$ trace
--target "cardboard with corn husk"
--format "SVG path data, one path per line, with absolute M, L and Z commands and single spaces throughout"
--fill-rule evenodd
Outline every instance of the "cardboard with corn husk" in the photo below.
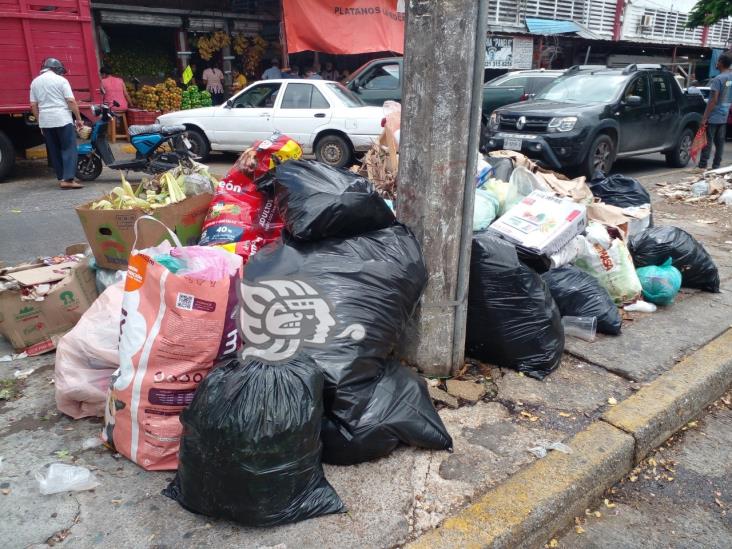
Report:
M 127 263 L 135 240 L 134 227 L 136 219 L 149 214 L 141 209 L 112 210 L 108 209 L 92 209 L 93 201 L 77 207 L 76 211 L 97 264 L 101 268 L 118 270 L 127 268 Z M 181 201 L 158 208 L 152 211 L 151 215 L 173 230 L 184 245 L 195 245 L 200 238 L 201 228 L 213 195 L 205 193 L 186 198 Z M 165 229 L 157 224 L 146 224 L 139 235 L 136 248 L 142 249 L 157 245 L 170 238 Z

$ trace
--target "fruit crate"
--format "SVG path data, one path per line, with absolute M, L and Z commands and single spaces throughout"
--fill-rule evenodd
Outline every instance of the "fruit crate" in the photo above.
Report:
M 154 124 L 156 120 L 162 113 L 161 111 L 149 111 L 131 108 L 126 113 L 128 125 L 147 125 Z

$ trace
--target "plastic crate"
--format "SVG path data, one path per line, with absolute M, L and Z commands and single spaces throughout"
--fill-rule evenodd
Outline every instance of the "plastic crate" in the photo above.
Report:
M 161 111 L 149 111 L 138 109 L 128 109 L 126 113 L 128 125 L 147 125 L 154 124 L 156 120 L 162 113 Z

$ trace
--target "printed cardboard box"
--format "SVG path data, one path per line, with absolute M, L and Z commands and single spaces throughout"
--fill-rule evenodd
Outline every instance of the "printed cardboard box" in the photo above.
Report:
M 55 284 L 42 301 L 30 301 L 21 299 L 22 290 L 12 289 L 0 290 L 0 334 L 7 338 L 17 352 L 25 352 L 31 356 L 54 350 L 60 337 L 76 325 L 82 315 L 98 296 L 95 281 L 95 273 L 88 265 L 86 259 L 78 262 L 69 262 L 51 266 L 28 264 L 3 271 L 2 278 L 6 281 L 11 280 L 26 288 L 46 284 Z
M 140 217 L 147 214 L 140 209 L 122 210 L 91 210 L 91 202 L 75 208 L 97 264 L 100 268 L 122 270 L 126 269 L 129 256 L 135 239 L 134 232 L 134 223 Z M 151 215 L 162 222 L 169 228 L 174 231 L 184 245 L 195 245 L 200 238 L 201 228 L 213 196 L 212 194 L 202 194 L 187 198 L 180 202 L 156 209 Z M 169 238 L 163 227 L 151 222 L 141 222 L 139 239 L 137 245 L 138 249 L 142 249 L 160 244 L 164 239 Z
M 583 231 L 586 225 L 586 207 L 567 199 L 563 199 L 552 194 L 539 191 L 534 191 L 513 207 L 490 226 L 490 230 L 500 233 L 510 241 L 532 252 L 540 254 L 550 255 L 557 252 L 575 237 Z

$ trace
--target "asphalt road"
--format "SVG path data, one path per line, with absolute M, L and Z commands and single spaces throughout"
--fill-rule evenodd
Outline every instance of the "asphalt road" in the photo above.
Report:
M 726 549 L 732 546 L 732 392 L 717 402 L 703 418 L 689 424 L 686 430 L 675 436 L 654 453 L 632 474 L 612 489 L 604 502 L 576 520 L 576 525 L 564 535 L 549 543 L 550 547 L 581 549 L 597 549 L 611 547 L 615 549 Z
M 60 190 L 45 161 L 22 161 L 9 180 L 0 184 L 0 264 L 11 265 L 33 258 L 62 253 L 66 246 L 86 240 L 74 209 L 78 205 L 97 199 L 119 184 L 119 173 L 105 168 L 98 180 L 79 190 Z M 614 172 L 637 177 L 679 172 L 667 167 L 662 155 L 655 154 L 617 161 Z M 212 173 L 223 176 L 237 157 L 230 154 L 214 154 L 210 163 Z M 728 144 L 724 164 L 732 163 L 732 144 Z M 130 174 L 129 179 L 133 183 L 141 179 L 141 174 Z

